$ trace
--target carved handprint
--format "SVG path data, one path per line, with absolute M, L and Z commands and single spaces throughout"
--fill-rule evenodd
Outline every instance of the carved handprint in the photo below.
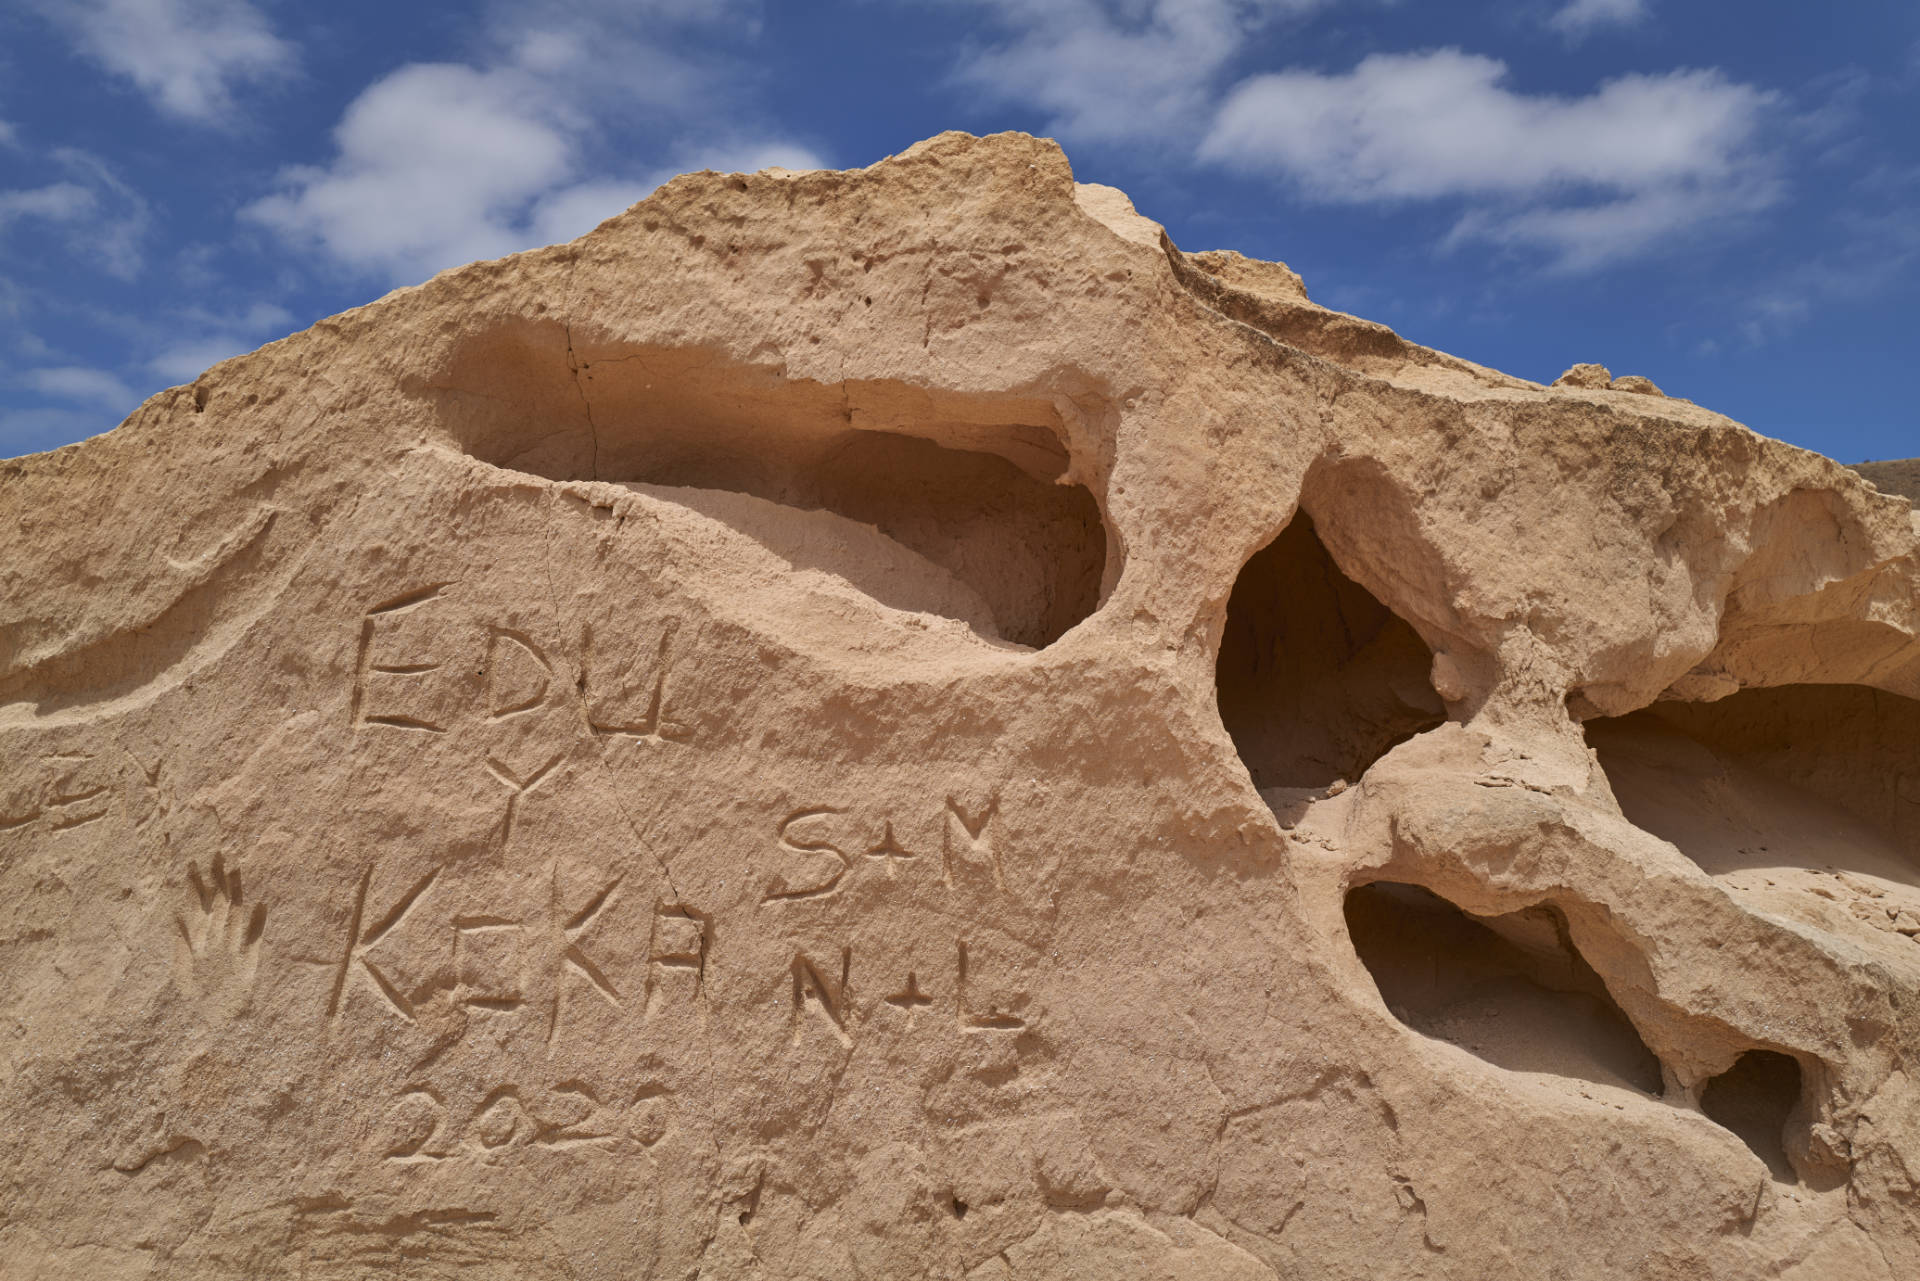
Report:
M 175 915 L 181 942 L 177 955 L 177 971 L 181 988 L 189 996 L 209 1003 L 223 1016 L 235 1015 L 248 1004 L 256 976 L 266 915 L 264 904 L 245 909 L 239 870 L 226 871 L 221 855 L 215 854 L 210 870 L 211 884 L 202 879 L 197 865 L 189 863 L 186 873 L 195 897 L 185 914 Z

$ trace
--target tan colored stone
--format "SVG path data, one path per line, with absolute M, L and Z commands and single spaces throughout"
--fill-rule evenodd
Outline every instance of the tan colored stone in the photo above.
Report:
M 1556 387 L 1566 387 L 1601 390 L 1608 389 L 1612 384 L 1612 375 L 1605 366 L 1591 363 L 1574 364 L 1551 384 Z
M 1187 261 L 1233 288 L 1274 301 L 1306 303 L 1310 301 L 1302 278 L 1283 263 L 1271 263 L 1249 258 L 1229 249 L 1188 254 Z
M 944 134 L 863 171 L 684 176 L 579 241 L 451 271 L 214 368 L 86 444 L 0 464 L 0 1119 L 0 1273 L 40 1277 L 346 1277 L 1883 1278 L 1920 1275 L 1919 949 L 1901 932 L 1920 915 L 1920 519 L 1850 471 L 1681 400 L 1551 392 L 1313 304 L 1284 266 L 1179 250 L 1118 191 L 1080 186 L 1050 142 Z
M 1624 375 L 1611 380 L 1611 386 L 1613 390 L 1665 398 L 1666 394 L 1647 377 L 1636 375 Z

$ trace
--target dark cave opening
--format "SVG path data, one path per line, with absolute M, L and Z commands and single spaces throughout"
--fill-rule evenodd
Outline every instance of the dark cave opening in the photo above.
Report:
M 1570 939 L 1564 915 L 1548 904 L 1494 917 L 1476 917 L 1421 886 L 1378 881 L 1352 889 L 1344 900 L 1351 941 L 1390 1011 L 1406 1025 L 1509 1070 L 1546 1073 L 1624 1087 L 1657 1097 L 1664 1087 L 1660 1063 Z
M 1248 561 L 1232 590 L 1216 670 L 1216 690 L 1219 713 L 1257 789 L 1321 789 L 1339 780 L 1354 781 L 1394 745 L 1445 721 L 1445 706 L 1429 680 L 1433 654 L 1412 627 L 1339 569 L 1318 537 L 1311 516 L 1301 510 L 1280 535 Z
M 1735 1134 L 1766 1164 L 1778 1182 L 1795 1182 L 1796 1173 L 1787 1155 L 1785 1132 L 1791 1115 L 1800 1102 L 1803 1082 L 1800 1064 L 1793 1057 L 1773 1051 L 1753 1050 L 1744 1053 L 1728 1071 L 1709 1080 L 1701 1095 L 1701 1109 L 1707 1116 Z

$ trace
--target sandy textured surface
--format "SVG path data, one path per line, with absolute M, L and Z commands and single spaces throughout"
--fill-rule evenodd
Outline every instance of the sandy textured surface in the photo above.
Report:
M 0 1276 L 40 1278 L 1352 1278 L 1909 1278 L 1920 1275 L 1920 625 L 1915 512 L 1846 469 L 1605 369 L 1550 389 L 1406 343 L 1386 328 L 1317 307 L 1292 271 L 1227 253 L 1181 254 L 1115 190 L 1077 185 L 1051 143 L 945 135 L 862 172 L 686 176 L 578 242 L 457 270 L 219 366 L 88 443 L 0 466 Z

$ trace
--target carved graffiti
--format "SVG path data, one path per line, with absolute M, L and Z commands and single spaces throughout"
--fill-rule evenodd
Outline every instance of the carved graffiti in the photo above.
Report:
M 502 823 L 502 847 L 510 843 L 517 807 L 521 798 L 545 781 L 561 761 L 563 756 L 557 754 L 531 770 L 523 777 L 517 774 L 505 763 L 490 756 L 485 761 L 487 772 L 509 792 Z
M 328 1018 L 337 1018 L 344 1008 L 346 991 L 351 980 L 358 977 L 368 983 L 392 1012 L 409 1023 L 416 1021 L 413 1006 L 370 955 L 379 944 L 408 918 L 432 887 L 442 869 L 437 865 L 402 895 L 376 923 L 362 931 L 374 869 L 369 866 L 360 883 L 350 921 L 346 942 L 329 998 Z
M 1005 884 L 997 844 L 990 826 L 998 812 L 998 799 L 993 799 L 975 816 L 969 815 L 957 800 L 950 796 L 946 802 L 943 826 L 943 875 L 948 886 L 954 885 L 956 869 L 964 869 L 970 865 L 983 864 L 989 869 L 996 888 L 1005 889 Z
M 975 1031 L 1016 1030 L 1026 1027 L 1025 1020 L 996 1003 L 989 1001 L 977 1007 L 970 1001 L 968 992 L 969 970 L 969 948 L 966 940 L 958 940 L 957 945 L 957 965 L 955 1005 L 958 1019 L 963 1029 Z M 1024 1003 L 1025 998 L 1023 993 L 1008 1005 L 1015 1006 Z
M 381 1008 L 409 1023 L 419 1021 L 418 1000 L 441 998 L 476 1016 L 516 1017 L 531 1004 L 550 1052 L 564 1033 L 574 1001 L 593 999 L 616 1011 L 627 1009 L 627 997 L 591 936 L 610 915 L 621 896 L 622 877 L 612 875 L 583 895 L 565 888 L 557 859 L 548 866 L 546 902 L 532 907 L 512 901 L 480 911 L 458 911 L 434 920 L 425 914 L 440 887 L 443 867 L 430 870 L 376 915 L 373 867 L 361 876 L 328 996 L 327 1017 L 336 1021 L 344 1012 L 349 994 L 356 986 L 377 999 Z M 695 993 L 704 979 L 712 930 L 706 914 L 681 901 L 656 903 L 648 937 L 628 944 L 645 947 L 647 1009 L 657 988 L 666 995 L 656 974 L 683 974 Z M 416 919 L 431 933 L 446 927 L 452 935 L 434 951 L 449 965 L 448 978 L 424 986 L 433 998 L 409 994 L 409 984 L 396 978 L 389 938 Z
M 518 1010 L 523 1003 L 524 973 L 523 925 L 518 921 L 494 916 L 456 916 L 451 923 L 454 930 L 455 1000 L 470 1009 L 503 1012 Z
M 791 965 L 792 982 L 793 1038 L 795 1045 L 801 1040 L 803 1022 L 809 1009 L 816 1011 L 842 1045 L 850 1047 L 853 1043 L 847 1027 L 847 1018 L 844 1006 L 850 974 L 852 957 L 851 948 L 841 950 L 836 980 L 827 976 L 834 972 L 830 967 L 826 972 L 803 952 L 796 952 Z
M 546 1040 L 551 1047 L 560 1028 L 563 1005 L 567 996 L 569 977 L 584 983 L 601 999 L 616 1009 L 622 1008 L 621 998 L 601 966 L 591 959 L 580 940 L 610 905 L 619 886 L 619 877 L 610 881 L 577 911 L 563 918 L 558 864 L 552 870 L 552 917 L 558 929 L 548 935 L 557 957 L 553 999 Z
M 499 1083 L 473 1104 L 450 1103 L 443 1091 L 423 1082 L 410 1086 L 393 1099 L 369 1137 L 369 1149 L 386 1162 L 403 1165 L 495 1160 L 527 1147 L 557 1150 L 611 1147 L 627 1139 L 649 1148 L 663 1137 L 672 1120 L 672 1091 L 652 1082 L 633 1090 L 624 1104 L 581 1080 L 569 1079 L 531 1093 L 515 1082 Z
M 678 620 L 668 619 L 655 647 L 636 647 L 625 665 L 603 664 L 593 628 L 590 623 L 583 628 L 581 690 L 590 727 L 597 735 L 683 742 L 693 737 L 691 728 L 674 718 L 669 709 L 669 681 L 673 660 L 673 645 L 679 629 Z
M 465 614 L 448 604 L 457 594 L 451 581 L 423 585 L 370 606 L 361 616 L 350 715 L 355 730 L 380 728 L 432 735 L 448 733 L 462 719 L 490 724 L 516 721 L 560 704 L 570 687 L 578 696 L 587 727 L 595 736 L 682 743 L 692 740 L 693 728 L 673 713 L 672 678 L 680 621 L 665 619 L 655 638 L 631 647 L 624 662 L 612 661 L 605 630 L 584 624 L 579 638 L 577 676 L 563 676 L 569 644 L 539 639 L 526 629 Z M 477 662 L 482 681 L 462 685 L 460 670 Z
M 380 726 L 406 731 L 439 734 L 447 731 L 440 714 L 423 695 L 427 679 L 444 665 L 439 658 L 412 654 L 390 654 L 385 642 L 401 619 L 440 599 L 448 583 L 428 584 L 373 606 L 362 617 L 350 714 L 353 727 Z
M 924 859 L 902 834 L 905 827 L 894 814 L 850 812 L 840 807 L 807 807 L 789 813 L 776 828 L 775 841 L 781 865 L 770 877 L 761 899 L 763 904 L 825 898 L 853 883 L 860 867 L 870 867 L 889 881 L 909 881 Z M 997 796 L 974 809 L 949 796 L 939 814 L 941 853 L 938 877 L 947 890 L 984 879 L 999 891 L 1006 888 L 996 824 L 1000 809 Z
M 0 833 L 35 829 L 62 834 L 108 818 L 112 811 L 113 789 L 111 776 L 90 752 L 60 752 L 42 756 L 39 767 L 20 771 L 23 776 L 9 791 L 0 792 Z
M 943 998 L 939 983 L 924 986 L 920 969 L 908 968 L 903 983 L 869 986 L 869 979 L 858 984 L 861 991 L 886 993 L 878 1003 L 904 1017 L 907 1031 L 915 1030 L 917 1017 L 944 1003 L 961 1033 L 1016 1032 L 1026 1028 L 1027 994 L 996 985 L 984 993 L 979 980 L 977 953 L 964 938 L 955 941 L 950 983 Z M 804 949 L 795 952 L 790 968 L 792 989 L 791 1008 L 792 1040 L 798 1045 L 809 1025 L 826 1029 L 845 1047 L 851 1047 L 863 1022 L 879 1013 L 876 1008 L 860 1009 L 855 997 L 856 978 L 869 963 L 860 961 L 852 947 L 842 948 L 835 964 L 828 964 Z
M 764 901 L 794 900 L 821 896 L 833 892 L 852 864 L 847 853 L 824 836 L 819 821 L 844 812 L 833 808 L 800 810 L 786 817 L 779 826 L 777 840 L 783 851 L 800 856 L 806 869 L 800 887 L 790 886 L 783 874 L 776 874 L 767 889 Z
M 680 983 L 687 986 L 690 994 L 697 994 L 705 979 L 708 951 L 711 941 L 711 922 L 707 916 L 685 903 L 662 903 L 656 905 L 647 957 L 647 997 L 650 1009 L 656 991 L 666 994 L 666 980 L 678 976 Z

